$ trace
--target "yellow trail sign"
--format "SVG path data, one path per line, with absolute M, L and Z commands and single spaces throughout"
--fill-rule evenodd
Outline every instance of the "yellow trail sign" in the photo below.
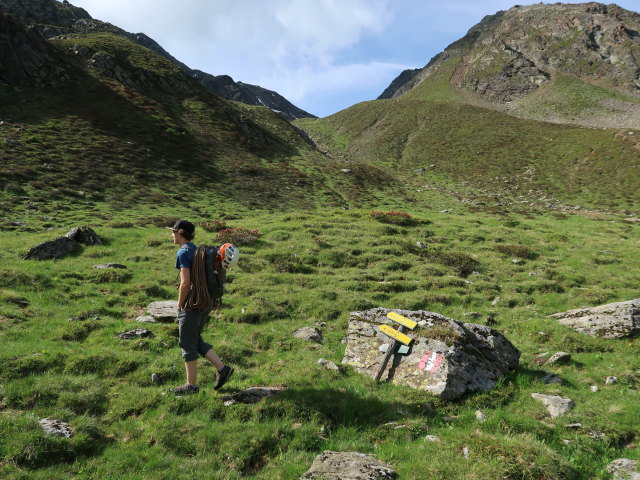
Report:
M 380 329 L 383 333 L 396 340 L 406 345 L 409 345 L 413 339 L 410 337 L 398 331 L 387 325 L 380 325 Z
M 387 315 L 388 318 L 397 323 L 411 330 L 413 330 L 416 326 L 417 324 L 418 323 L 405 317 L 394 312 L 389 312 Z

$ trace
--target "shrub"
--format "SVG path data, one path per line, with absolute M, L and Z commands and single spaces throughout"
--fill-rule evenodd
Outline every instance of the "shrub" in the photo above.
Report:
M 513 256 L 518 258 L 527 259 L 532 259 L 536 258 L 536 254 L 527 247 L 522 245 L 497 245 L 493 248 L 498 252 L 506 255 Z
M 228 228 L 225 221 L 221 220 L 213 220 L 211 221 L 205 222 L 201 222 L 200 225 L 205 231 L 210 232 L 217 232 Z
M 458 252 L 449 252 L 442 250 L 435 250 L 427 255 L 435 261 L 445 266 L 454 268 L 460 276 L 466 276 L 478 269 L 479 263 L 476 259 L 464 253 Z
M 417 223 L 416 219 L 409 214 L 408 213 L 391 211 L 386 212 L 376 211 L 372 211 L 371 216 L 376 220 L 382 223 L 384 223 L 405 226 L 413 225 Z
M 216 237 L 216 241 L 222 244 L 225 243 L 231 243 L 237 245 L 248 244 L 253 242 L 263 235 L 257 230 L 251 230 L 240 227 L 234 228 L 227 228 L 219 231 Z

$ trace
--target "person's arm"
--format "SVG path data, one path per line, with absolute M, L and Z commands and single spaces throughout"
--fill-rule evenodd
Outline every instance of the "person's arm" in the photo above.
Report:
M 178 307 L 180 310 L 184 309 L 190 290 L 191 286 L 190 273 L 190 268 L 182 267 L 184 268 L 180 268 L 180 283 L 179 290 Z

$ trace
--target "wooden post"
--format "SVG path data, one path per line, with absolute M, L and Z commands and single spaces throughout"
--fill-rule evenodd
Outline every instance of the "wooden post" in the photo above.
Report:
M 391 357 L 395 352 L 400 345 L 401 342 L 395 339 L 390 346 L 384 358 L 376 375 L 375 380 L 377 382 L 379 382 L 382 375 L 386 367 L 388 362 Z M 401 333 L 405 333 L 406 329 L 405 326 L 401 326 L 399 330 Z

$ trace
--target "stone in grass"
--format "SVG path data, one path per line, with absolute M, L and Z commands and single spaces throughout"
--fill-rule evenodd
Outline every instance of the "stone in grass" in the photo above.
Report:
M 136 321 L 142 323 L 157 323 L 156 319 L 154 317 L 150 316 L 140 316 L 136 318 Z
M 566 364 L 570 362 L 571 358 L 571 354 L 564 352 L 557 352 L 547 359 L 545 363 L 546 365 L 561 364 Z
M 175 300 L 171 300 L 169 301 L 158 301 L 150 303 L 147 307 L 147 314 L 152 317 L 156 320 L 160 322 L 173 322 L 177 320 L 178 310 L 178 302 Z
M 557 319 L 559 323 L 580 332 L 596 337 L 611 339 L 625 338 L 640 335 L 640 298 L 628 301 L 612 303 L 590 308 L 581 308 L 551 315 L 548 317 Z
M 408 353 L 390 359 L 381 378 L 392 383 L 426 391 L 445 400 L 453 400 L 470 393 L 493 389 L 501 377 L 518 365 L 520 353 L 508 339 L 492 328 L 483 325 L 461 322 L 433 312 L 419 311 L 393 310 L 397 313 L 417 322 L 418 326 L 407 334 L 413 339 Z M 391 309 L 375 308 L 370 310 L 351 313 L 348 328 L 347 345 L 342 363 L 351 365 L 360 373 L 375 377 L 386 354 L 379 349 L 383 345 L 388 345 L 392 340 L 379 329 L 381 324 L 397 327 L 387 316 Z
M 425 441 L 434 442 L 439 442 L 441 441 L 439 437 L 432 435 L 426 435 L 424 438 Z
M 104 264 L 94 265 L 93 268 L 102 269 L 126 269 L 128 268 L 124 265 L 116 263 L 108 263 Z
M 153 333 L 148 330 L 141 328 L 130 330 L 117 335 L 119 338 L 127 340 L 139 338 L 149 337 L 153 337 Z
M 70 425 L 55 419 L 43 418 L 39 422 L 44 432 L 50 435 L 71 438 L 73 435 Z
M 230 406 L 239 403 L 251 404 L 256 403 L 264 398 L 275 395 L 284 391 L 287 387 L 274 386 L 269 387 L 251 387 L 245 390 L 232 395 L 223 396 L 222 399 L 224 406 Z
M 548 384 L 562 384 L 563 380 L 557 375 L 552 373 L 547 373 L 541 380 L 543 383 Z
M 308 341 L 318 343 L 323 343 L 323 337 L 321 331 L 314 327 L 304 327 L 299 329 L 294 332 L 294 337 Z
M 323 368 L 328 370 L 332 370 L 337 372 L 342 373 L 344 369 L 343 367 L 323 358 L 320 358 L 317 362 L 317 364 L 321 366 Z
M 325 451 L 317 456 L 309 470 L 302 475 L 301 480 L 393 480 L 398 478 L 397 473 L 389 466 L 376 459 L 371 455 L 355 452 L 343 452 Z
M 535 399 L 542 402 L 547 409 L 551 417 L 557 417 L 562 415 L 570 410 L 574 407 L 575 403 L 571 399 L 558 396 L 554 396 L 536 393 L 532 393 L 531 396 Z
M 610 385 L 612 384 L 616 384 L 618 380 L 616 376 L 608 376 L 605 381 L 606 384 Z
M 26 260 L 43 260 L 60 258 L 74 252 L 79 248 L 79 244 L 74 240 L 64 237 L 60 237 L 37 245 L 31 248 L 23 258 Z
M 638 480 L 640 480 L 639 462 L 634 460 L 624 458 L 620 458 L 612 461 L 607 467 L 607 471 L 613 475 L 613 479 Z
M 89 227 L 84 226 L 82 227 L 75 227 L 70 230 L 65 236 L 65 237 L 75 241 L 88 246 L 103 245 L 101 240 L 94 230 Z

